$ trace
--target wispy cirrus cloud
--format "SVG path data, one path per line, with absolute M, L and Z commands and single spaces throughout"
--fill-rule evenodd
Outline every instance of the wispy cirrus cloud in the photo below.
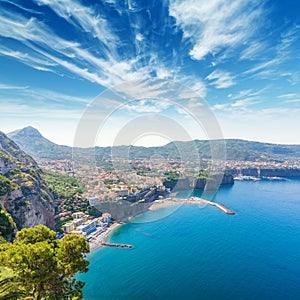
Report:
M 6 103 L 9 102 L 22 105 L 27 102 L 29 103 L 28 106 L 35 107 L 37 102 L 42 106 L 43 103 L 49 107 L 49 109 L 53 109 L 59 107 L 68 107 L 71 102 L 75 107 L 75 104 L 81 104 L 80 106 L 88 104 L 92 99 L 88 97 L 68 94 L 45 89 L 37 88 L 33 88 L 29 86 L 18 86 L 6 84 L 0 84 L 0 89 L 1 93 L 0 96 L 0 100 L 2 100 Z M 14 97 L 12 100 L 10 97 L 10 90 L 14 90 Z
M 53 62 L 48 61 L 45 57 L 42 56 L 37 53 L 34 55 L 32 55 L 30 50 L 27 50 L 28 52 L 24 49 L 24 51 L 12 50 L 4 46 L 0 45 L 0 56 L 4 56 L 13 58 L 21 62 L 26 65 L 31 67 L 37 70 L 51 72 L 58 73 L 52 68 L 58 65 L 57 64 Z
M 22 86 L 7 84 L 0 84 L 0 90 L 21 90 L 28 89 L 28 86 Z
M 214 105 L 213 108 L 214 111 L 231 112 L 229 113 L 236 111 L 241 111 L 245 112 L 248 111 L 249 113 L 249 108 L 252 106 L 261 102 L 257 97 L 248 97 L 250 98 L 240 99 L 242 100 L 237 100 L 231 103 L 219 103 Z
M 105 87 L 111 87 L 127 81 L 150 78 L 154 76 L 158 78 L 167 79 L 175 79 L 199 89 L 199 84 L 193 84 L 197 81 L 190 76 L 178 75 L 178 69 L 169 67 L 154 50 L 150 51 L 149 46 L 144 46 L 147 51 L 134 56 L 130 51 L 121 57 L 118 55 L 119 39 L 109 28 L 107 21 L 100 22 L 101 17 L 90 7 L 84 7 L 78 2 L 62 1 L 48 1 L 42 0 L 37 2 L 41 5 L 46 5 L 67 21 L 78 30 L 78 27 L 87 31 L 101 43 L 87 48 L 83 42 L 70 40 L 56 34 L 46 23 L 34 17 L 27 17 L 11 11 L 0 13 L 0 36 L 15 40 L 19 44 L 15 47 L 0 47 L 0 55 L 12 57 L 25 64 L 37 70 L 52 72 L 56 73 L 60 75 L 69 73 Z M 138 41 L 147 44 L 140 33 Z M 21 45 L 24 51 L 19 51 Z
M 86 6 L 82 5 L 79 1 L 73 0 L 35 0 L 36 3 L 40 5 L 45 5 L 49 7 L 59 16 L 75 27 L 86 32 L 91 33 L 93 37 L 98 39 L 100 42 L 105 44 L 107 49 L 107 55 L 110 51 L 114 50 L 111 46 L 118 42 L 118 37 L 114 34 L 110 28 L 107 20 L 102 16 L 91 7 Z
M 276 97 L 285 103 L 288 104 L 300 104 L 300 93 L 290 93 L 286 94 L 279 95 Z
M 282 62 L 282 59 L 278 57 L 261 63 L 260 63 L 253 67 L 247 70 L 243 73 L 243 75 L 256 74 L 254 73 L 260 72 L 266 69 L 268 69 L 274 67 L 278 65 Z
M 299 39 L 300 25 L 294 24 L 292 26 L 287 29 L 287 31 L 286 31 L 281 34 L 281 38 L 280 42 L 277 46 L 276 49 L 278 56 L 284 56 L 289 53 L 290 53 L 290 47 Z
M 242 75 L 251 76 L 251 77 L 260 78 L 280 77 L 285 76 L 290 77 L 295 79 L 294 73 L 288 74 L 287 72 L 284 76 L 279 67 L 285 62 L 291 59 L 295 59 L 293 49 L 297 41 L 299 42 L 300 38 L 299 31 L 300 33 L 300 26 L 295 24 L 290 26 L 283 32 L 281 34 L 279 42 L 275 45 L 270 46 L 265 48 L 265 50 L 261 53 L 267 52 L 266 58 L 264 58 L 262 62 L 260 62 L 253 67 L 243 72 Z M 264 57 L 264 55 L 261 56 Z
M 112 56 L 106 59 L 100 58 L 88 50 L 83 48 L 80 43 L 66 40 L 56 34 L 42 22 L 34 18 L 29 19 L 14 13 L 9 12 L 0 16 L 0 35 L 14 39 L 24 45 L 28 52 L 24 52 L 4 48 L 0 49 L 0 54 L 13 57 L 26 64 L 36 69 L 57 72 L 57 66 L 62 67 L 75 74 L 90 81 L 105 86 L 111 86 L 119 83 L 123 80 L 131 80 L 139 76 L 144 75 L 142 69 L 138 71 L 133 71 L 134 61 L 118 61 Z
M 278 95 L 277 98 L 282 99 L 289 99 L 297 97 L 297 94 L 295 93 L 290 93 L 286 94 Z
M 260 26 L 259 18 L 262 17 L 263 11 L 262 6 L 258 5 L 263 1 L 251 1 L 251 2 L 239 0 L 230 1 L 220 0 L 204 1 L 196 2 L 192 0 L 184 1 L 170 0 L 170 13 L 176 20 L 178 26 L 183 30 L 185 38 L 192 41 L 193 46 L 189 53 L 192 58 L 196 60 L 202 60 L 208 55 L 215 55 L 219 53 L 227 47 L 237 47 L 243 44 Z
M 240 57 L 241 60 L 252 60 L 259 59 L 262 53 L 263 52 L 264 52 L 268 45 L 266 45 L 266 43 L 262 41 L 250 41 L 247 47 L 241 52 Z
M 42 13 L 33 9 L 30 9 L 25 7 L 18 3 L 11 1 L 5 0 L 1 0 L 1 2 L 9 4 L 18 8 L 26 12 L 33 14 L 42 14 Z
M 271 86 L 267 86 L 261 89 L 256 90 L 252 89 L 248 89 L 239 91 L 233 94 L 228 94 L 228 98 L 232 100 L 240 100 L 245 98 L 246 97 L 262 97 L 263 93 L 265 93 L 270 87 Z
M 210 73 L 210 74 L 205 78 L 211 82 L 209 83 L 219 89 L 226 88 L 227 88 L 234 85 L 235 83 L 233 76 L 229 73 L 229 72 L 217 69 Z
M 48 107 L 34 107 L 28 104 L 24 103 L 19 103 L 14 100 L 16 99 L 7 99 L 9 102 L 5 105 L 1 106 L 1 118 L 21 118 L 25 119 L 32 118 L 42 118 L 55 120 L 56 119 L 65 120 L 70 119 L 77 120 L 81 117 L 82 113 L 82 109 L 69 108 L 71 107 L 62 109 L 56 108 L 51 109 Z

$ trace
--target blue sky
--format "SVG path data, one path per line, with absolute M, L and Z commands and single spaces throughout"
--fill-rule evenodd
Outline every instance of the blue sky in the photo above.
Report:
M 175 81 L 190 88 L 205 100 L 216 116 L 226 138 L 239 138 L 280 143 L 300 143 L 300 12 L 300 2 L 295 0 L 277 1 L 212 0 L 208 1 L 193 0 L 145 1 L 129 0 L 125 1 L 109 0 L 96 1 L 62 0 L 38 0 L 10 1 L 0 0 L 0 97 L 1 101 L 0 130 L 7 132 L 30 125 L 36 127 L 48 138 L 58 143 L 71 145 L 78 122 L 95 97 L 107 89 L 135 80 L 149 80 L 153 78 Z M 184 125 L 186 120 L 177 108 L 177 115 L 165 106 L 149 103 L 142 109 L 143 101 L 138 107 L 129 107 L 137 113 L 164 113 Z M 115 116 L 101 142 L 102 145 L 111 144 L 113 132 L 117 132 L 126 122 L 121 113 Z M 192 138 L 206 138 L 200 132 L 186 125 Z M 127 108 L 127 120 L 136 116 L 130 115 Z M 151 144 L 151 139 L 144 144 Z

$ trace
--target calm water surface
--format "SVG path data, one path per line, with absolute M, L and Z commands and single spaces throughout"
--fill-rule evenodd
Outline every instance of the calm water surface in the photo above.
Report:
M 295 299 L 300 299 L 300 180 L 284 181 L 236 182 L 234 186 L 223 188 L 218 192 L 215 201 L 223 203 L 235 211 L 236 215 L 230 217 L 211 205 L 201 209 L 196 205 L 182 206 L 170 215 L 154 222 L 146 222 L 151 216 L 151 212 L 137 218 L 141 223 L 130 223 L 119 228 L 111 237 L 110 242 L 133 244 L 135 249 L 102 248 L 91 253 L 88 257 L 90 264 L 88 273 L 78 276 L 80 280 L 85 281 L 84 300 L 101 299 Z M 164 214 L 166 210 L 159 210 L 156 214 Z

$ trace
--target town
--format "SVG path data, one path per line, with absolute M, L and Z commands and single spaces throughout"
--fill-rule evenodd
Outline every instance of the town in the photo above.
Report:
M 110 211 L 103 211 L 103 209 L 109 208 L 113 211 L 112 206 L 104 206 L 98 205 L 104 203 L 116 203 L 120 204 L 135 203 L 150 203 L 158 199 L 163 199 L 172 191 L 163 184 L 168 180 L 183 178 L 187 176 L 199 176 L 199 171 L 201 168 L 202 174 L 209 176 L 210 172 L 216 172 L 221 169 L 217 166 L 222 166 L 224 172 L 231 173 L 236 180 L 249 179 L 259 180 L 263 176 L 272 178 L 276 178 L 277 174 L 283 175 L 290 171 L 292 175 L 300 175 L 300 162 L 296 160 L 288 160 L 283 162 L 273 161 L 237 161 L 231 160 L 224 162 L 216 160 L 212 166 L 210 160 L 206 159 L 201 160 L 200 166 L 191 161 L 182 163 L 181 161 L 173 159 L 163 159 L 160 157 L 149 160 L 145 159 L 122 160 L 115 163 L 109 158 L 104 159 L 100 165 L 96 167 L 91 167 L 90 164 L 77 164 L 75 170 L 71 160 L 39 160 L 39 164 L 46 170 L 62 174 L 76 179 L 82 188 L 81 194 L 77 193 L 71 200 L 61 199 L 60 208 L 57 212 L 56 217 L 59 221 L 64 233 L 79 233 L 84 235 L 88 241 L 99 240 L 113 223 L 119 221 L 127 221 L 123 214 L 112 216 Z M 87 205 L 98 208 L 99 214 L 90 214 L 79 211 Z M 77 205 L 71 209 L 64 201 L 72 202 Z M 77 185 L 66 188 L 77 190 Z M 133 212 L 129 210 L 133 215 L 139 213 L 140 211 Z M 121 219 L 113 218 L 117 217 Z

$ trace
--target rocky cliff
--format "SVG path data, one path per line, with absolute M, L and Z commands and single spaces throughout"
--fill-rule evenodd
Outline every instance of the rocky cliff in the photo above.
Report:
M 221 173 L 215 173 L 217 174 L 213 174 L 210 178 L 206 177 L 197 178 L 196 180 L 192 178 L 173 179 L 164 181 L 163 185 L 167 188 L 169 188 L 173 191 L 188 190 L 192 189 L 199 190 L 203 190 L 205 189 L 210 190 L 214 190 L 218 188 L 219 187 L 218 183 L 221 181 L 220 185 L 230 185 L 234 184 L 234 180 L 232 175 L 228 173 L 223 174 Z
M 282 168 L 276 168 L 272 169 L 268 168 L 269 169 L 260 168 L 262 169 L 254 168 L 246 168 L 242 169 L 229 169 L 228 172 L 234 176 L 238 176 L 242 175 L 243 176 L 264 177 L 276 177 L 291 178 L 300 177 L 300 169 Z
M 35 161 L 18 147 L 14 142 L 7 137 L 4 133 L 0 132 L 0 203 L 3 208 L 12 218 L 18 228 L 27 227 L 31 227 L 38 224 L 43 224 L 53 228 L 54 224 L 54 217 L 53 198 L 41 176 L 41 171 Z

